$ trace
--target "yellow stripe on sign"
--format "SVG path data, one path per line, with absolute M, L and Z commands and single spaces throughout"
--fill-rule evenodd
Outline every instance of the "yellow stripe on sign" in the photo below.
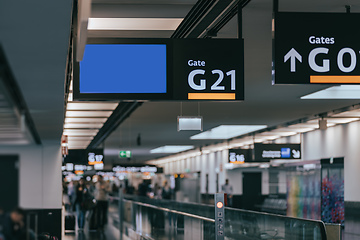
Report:
M 188 99 L 191 100 L 235 100 L 235 93 L 188 93 Z
M 360 83 L 360 76 L 310 76 L 310 83 L 349 83 L 353 84 L 354 83 Z

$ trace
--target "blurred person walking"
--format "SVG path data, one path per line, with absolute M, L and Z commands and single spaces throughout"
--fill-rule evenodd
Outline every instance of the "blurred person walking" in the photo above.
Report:
M 154 187 L 154 198 L 157 199 L 162 199 L 162 189 L 160 185 L 156 183 Z
M 0 216 L 0 231 L 5 239 L 6 240 L 22 240 L 26 239 L 26 234 L 24 226 L 24 221 L 25 213 L 23 209 L 19 208 L 15 208 L 15 209 L 10 212 L 11 213 L 6 213 Z
M 144 180 L 140 185 L 139 183 L 138 190 L 138 195 L 142 197 L 147 197 L 149 191 L 149 187 L 147 183 Z
M 101 177 L 99 174 L 97 183 L 95 185 L 95 198 L 97 202 L 96 211 L 97 220 L 98 226 L 98 230 L 102 231 L 104 230 L 104 226 L 107 222 L 108 210 L 108 204 L 107 193 L 110 191 L 108 183 L 104 181 L 102 175 Z
M 167 181 L 164 181 L 164 185 L 162 189 L 162 199 L 170 200 L 171 198 L 171 189 Z
M 75 186 L 73 181 L 72 181 L 68 184 L 67 189 L 67 193 L 69 200 L 70 206 L 68 210 L 70 211 L 68 212 L 70 212 L 75 210 L 75 204 L 74 204 L 76 196 L 75 191 Z
M 78 227 L 79 231 L 83 231 L 83 230 L 85 223 L 85 217 L 87 209 L 86 210 L 85 204 L 87 200 L 91 197 L 89 191 L 86 186 L 84 180 L 85 179 L 80 179 L 78 184 L 76 188 L 75 195 L 75 203 L 77 215 Z
M 226 195 L 227 204 L 226 206 L 232 207 L 233 205 L 233 189 L 232 185 L 229 184 L 229 179 L 226 179 L 225 183 L 226 184 L 222 185 L 222 193 L 223 191 Z

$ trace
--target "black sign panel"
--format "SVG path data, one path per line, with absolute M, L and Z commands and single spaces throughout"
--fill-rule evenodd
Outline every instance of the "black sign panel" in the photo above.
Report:
M 278 84 L 351 84 L 360 83 L 360 32 L 357 28 L 357 23 L 360 23 L 360 14 L 356 13 L 347 14 L 345 13 L 309 13 L 277 12 L 275 16 L 274 50 L 273 53 L 273 83 Z
M 252 150 L 250 149 L 229 149 L 229 161 L 227 162 L 237 164 L 242 164 L 246 162 L 252 162 Z
M 114 165 L 112 170 L 115 172 L 139 172 L 143 173 L 146 172 L 159 173 L 163 173 L 163 168 L 155 166 L 155 165 L 136 164 L 132 164 L 134 165 Z
M 99 162 L 103 162 L 104 160 L 104 156 L 103 149 L 88 149 L 90 150 L 82 149 L 72 149 L 67 153 L 69 154 L 64 157 L 64 163 L 70 163 L 82 165 L 94 165 L 91 163 Z
M 243 40 L 235 39 L 174 39 L 173 61 L 174 65 L 173 72 L 174 99 L 179 100 L 244 100 L 243 51 Z
M 235 39 L 90 39 L 85 51 L 83 61 L 74 65 L 74 100 L 81 100 L 190 100 L 235 101 L 244 99 L 244 74 L 243 51 L 243 40 Z
M 301 159 L 301 145 L 299 144 L 265 144 L 258 143 L 254 144 L 255 157 L 255 161 L 269 161 L 273 159 Z

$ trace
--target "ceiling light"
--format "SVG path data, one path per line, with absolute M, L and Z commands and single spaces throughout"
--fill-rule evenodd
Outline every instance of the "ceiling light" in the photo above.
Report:
M 271 133 L 275 135 L 281 136 L 283 137 L 295 135 L 298 133 L 293 129 L 287 128 L 278 128 L 280 129 L 275 129 L 270 132 Z
M 360 117 L 360 111 L 359 109 L 355 109 L 357 110 L 348 111 L 340 113 L 333 115 L 331 116 L 334 117 Z
M 64 125 L 64 129 L 69 129 L 86 128 L 94 128 L 98 129 L 102 127 L 104 125 L 101 123 L 65 123 Z
M 189 138 L 193 140 L 204 139 L 229 139 L 255 131 L 263 129 L 267 127 L 266 125 L 221 125 L 205 132 L 194 135 Z
M 71 102 L 67 104 L 67 110 L 114 110 L 118 105 L 118 103 L 83 103 L 75 102 Z
M 328 123 L 342 124 L 349 123 L 354 121 L 358 121 L 360 119 L 358 118 L 327 118 Z
M 93 118 L 77 117 L 66 117 L 65 119 L 65 123 L 103 123 L 107 121 L 107 118 Z
M 66 111 L 66 117 L 109 117 L 112 113 L 112 111 Z
M 288 128 L 310 128 L 314 129 L 318 128 L 318 123 L 308 122 L 306 123 L 301 123 L 288 126 Z
M 68 136 L 68 142 L 69 140 L 72 141 L 81 141 L 92 140 L 93 138 L 93 136 Z
M 318 123 L 318 119 L 314 119 L 316 120 L 311 120 L 306 123 L 311 124 L 316 124 L 317 128 L 316 126 L 317 129 L 319 127 Z M 328 121 L 327 122 L 327 127 L 331 127 L 336 125 L 334 122 Z
M 73 93 L 70 92 L 68 95 L 68 102 L 74 101 L 73 100 Z
M 288 128 L 292 131 L 294 131 L 298 133 L 302 133 L 311 131 L 316 129 L 317 128 L 307 127 L 303 127 L 289 126 Z
M 63 135 L 74 136 L 95 136 L 97 134 L 98 130 L 81 130 L 75 129 L 77 130 L 69 129 L 65 129 L 63 133 Z
M 176 30 L 183 19 L 181 18 L 89 18 L 88 23 L 88 30 L 172 30 L 172 31 Z
M 160 147 L 150 150 L 150 153 L 176 153 L 192 149 L 195 147 L 191 145 L 168 145 Z
M 336 86 L 332 87 L 310 94 L 301 97 L 301 99 L 360 99 L 360 85 L 339 85 L 341 86 Z

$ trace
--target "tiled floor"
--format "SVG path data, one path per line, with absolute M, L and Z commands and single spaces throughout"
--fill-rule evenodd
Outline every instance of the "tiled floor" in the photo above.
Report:
M 116 214 L 110 210 L 109 213 L 108 223 L 105 228 L 103 232 L 91 231 L 88 230 L 88 222 L 85 223 L 85 227 L 83 232 L 76 231 L 73 233 L 67 233 L 63 236 L 62 240 L 112 240 L 116 240 L 120 239 L 120 233 L 113 223 L 113 214 Z

